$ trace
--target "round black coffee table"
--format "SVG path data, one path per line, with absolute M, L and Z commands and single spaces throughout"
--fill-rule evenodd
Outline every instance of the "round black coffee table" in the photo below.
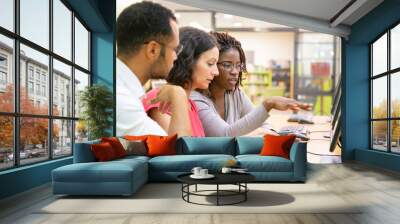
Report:
M 182 189 L 181 187 L 182 195 L 182 199 L 187 202 L 190 203 L 202 205 L 216 205 L 214 204 L 207 204 L 197 203 L 190 200 L 190 196 L 216 197 L 216 204 L 217 206 L 238 204 L 247 200 L 247 193 L 249 190 L 246 184 L 255 180 L 255 178 L 253 175 L 246 173 L 231 173 L 225 174 L 219 173 L 213 174 L 215 177 L 211 179 L 194 179 L 190 177 L 191 173 L 187 174 L 178 175 L 177 180 L 182 183 Z M 232 196 L 241 196 L 239 200 L 229 203 L 220 203 L 221 197 L 229 197 Z M 216 185 L 216 190 L 198 190 L 196 185 Z M 234 185 L 238 186 L 238 190 L 226 190 L 220 189 L 220 185 Z M 194 186 L 192 185 L 196 186 L 194 191 L 190 191 L 190 186 Z M 205 194 L 210 192 L 215 192 L 215 194 Z

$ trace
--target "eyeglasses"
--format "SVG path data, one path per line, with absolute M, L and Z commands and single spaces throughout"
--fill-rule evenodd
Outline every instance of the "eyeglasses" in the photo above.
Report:
M 155 41 L 156 42 L 161 45 L 167 48 L 170 48 L 174 50 L 177 56 L 181 53 L 183 49 L 183 45 L 180 45 L 180 43 L 177 47 L 173 47 L 166 45 L 167 44 L 161 42 Z M 148 44 L 151 42 L 149 41 L 145 42 L 142 44 Z
M 225 61 L 223 62 L 218 62 L 217 64 L 222 66 L 223 69 L 228 72 L 232 72 L 233 70 L 234 67 L 237 71 L 242 72 L 244 71 L 244 64 L 242 63 L 232 64 L 234 63 L 230 62 Z

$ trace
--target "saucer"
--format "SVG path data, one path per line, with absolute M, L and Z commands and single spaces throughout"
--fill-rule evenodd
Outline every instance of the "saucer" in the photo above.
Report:
M 190 174 L 190 178 L 197 179 L 210 179 L 215 177 L 215 176 L 211 174 L 203 175 L 196 175 L 192 174 L 191 176 Z

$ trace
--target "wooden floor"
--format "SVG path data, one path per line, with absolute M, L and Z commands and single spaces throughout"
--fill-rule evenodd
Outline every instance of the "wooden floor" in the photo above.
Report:
M 400 174 L 391 172 L 357 163 L 348 163 L 344 164 L 309 164 L 308 182 L 319 184 L 350 203 L 354 201 L 361 202 L 367 205 L 362 209 L 361 213 L 351 214 L 233 214 L 120 214 L 37 214 L 33 212 L 38 208 L 54 200 L 49 185 L 40 187 L 31 191 L 13 197 L 0 202 L 0 223 L 25 223 L 30 224 L 71 223 L 85 223 L 126 224 L 130 223 L 145 224 L 155 224 L 159 223 L 166 224 L 192 223 L 205 224 L 209 223 L 213 224 L 226 223 L 233 224 L 244 223 L 248 224 L 257 223 L 303 223 L 307 224 L 318 223 L 363 223 L 396 224 L 400 223 Z

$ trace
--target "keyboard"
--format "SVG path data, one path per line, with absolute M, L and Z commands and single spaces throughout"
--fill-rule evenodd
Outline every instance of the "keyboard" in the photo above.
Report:
M 288 122 L 298 122 L 300 124 L 314 124 L 313 119 L 313 115 L 309 114 L 293 114 L 288 118 Z
M 292 134 L 296 135 L 296 137 L 300 138 L 303 140 L 309 140 L 308 133 L 308 132 L 305 126 L 303 125 L 288 125 L 290 126 L 286 126 L 282 127 L 279 131 L 276 132 L 280 135 L 287 135 Z
M 281 134 L 288 133 L 301 133 L 306 134 L 306 129 L 304 125 L 287 125 L 289 126 L 285 126 L 281 128 L 278 132 L 279 134 L 283 133 Z

